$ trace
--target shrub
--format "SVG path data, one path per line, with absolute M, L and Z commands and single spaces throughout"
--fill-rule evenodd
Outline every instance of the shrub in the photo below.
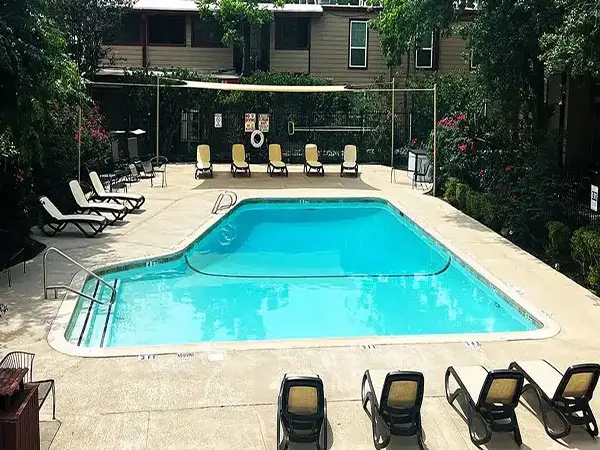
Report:
M 548 243 L 546 247 L 546 255 L 551 262 L 561 264 L 567 262 L 570 258 L 571 236 L 571 232 L 568 226 L 561 222 L 555 221 L 549 221 L 546 226 L 548 231 Z
M 466 196 L 466 205 L 465 212 L 470 216 L 492 229 L 496 230 L 499 225 L 499 213 L 495 199 L 492 195 L 468 189 Z
M 468 194 L 471 189 L 469 186 L 463 183 L 457 183 L 456 190 L 456 205 L 459 209 L 465 211 L 467 203 L 467 198 Z
M 600 232 L 587 228 L 581 228 L 576 230 L 571 240 L 572 250 L 572 257 L 580 266 L 582 275 L 587 278 L 593 266 L 597 266 L 600 265 Z
M 444 193 L 444 198 L 446 201 L 456 207 L 458 203 L 457 198 L 457 188 L 459 183 L 458 179 L 454 178 L 450 178 L 446 181 Z
M 600 293 L 600 264 L 596 264 L 591 267 L 591 268 L 589 273 L 587 277 L 587 279 L 591 287 L 595 292 Z

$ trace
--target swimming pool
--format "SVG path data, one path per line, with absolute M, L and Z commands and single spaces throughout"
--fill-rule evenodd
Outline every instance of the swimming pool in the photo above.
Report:
M 115 301 L 109 306 L 110 289 L 101 287 L 97 296 L 107 304 L 92 303 L 80 297 L 65 336 L 71 342 L 86 347 L 123 347 L 189 343 L 381 336 L 512 332 L 538 329 L 541 325 L 464 264 L 386 201 L 375 199 L 277 199 L 265 201 L 243 201 L 186 249 L 170 257 L 104 273 L 102 277 L 109 281 L 118 280 Z M 88 280 L 83 291 L 92 294 L 96 283 Z

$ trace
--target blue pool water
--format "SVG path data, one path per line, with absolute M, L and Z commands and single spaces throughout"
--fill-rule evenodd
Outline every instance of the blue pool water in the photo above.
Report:
M 502 296 L 472 273 L 447 251 L 385 201 L 335 201 L 280 200 L 267 202 L 244 202 L 180 255 L 170 260 L 104 274 L 106 280 L 118 279 L 116 299 L 110 311 L 106 305 L 93 304 L 85 331 L 81 333 L 90 302 L 81 298 L 66 337 L 82 345 L 109 347 L 206 342 L 371 336 L 523 331 L 538 328 L 535 323 L 523 315 Z M 93 292 L 96 283 L 87 282 L 85 292 Z M 110 291 L 101 288 L 100 297 L 106 299 Z

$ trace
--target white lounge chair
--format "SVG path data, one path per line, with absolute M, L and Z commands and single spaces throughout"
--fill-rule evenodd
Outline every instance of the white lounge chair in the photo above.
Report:
M 269 144 L 269 162 L 267 168 L 267 172 L 271 177 L 276 169 L 282 174 L 285 174 L 286 178 L 288 175 L 288 171 L 286 163 L 282 159 L 282 153 L 280 144 Z
M 137 209 L 141 207 L 145 201 L 145 197 L 143 195 L 134 193 L 107 193 L 97 173 L 92 171 L 89 174 L 93 189 L 93 195 L 89 200 L 96 201 L 105 201 L 109 202 L 111 201 L 116 203 L 125 204 L 131 209 Z
M 354 172 L 356 178 L 358 175 L 357 152 L 356 145 L 346 145 L 344 148 L 343 158 L 344 157 L 342 164 L 341 162 L 340 176 L 343 176 L 344 172 L 347 171 Z
M 98 215 L 102 215 L 102 213 L 106 213 L 111 214 L 113 218 L 110 222 L 110 224 L 114 224 L 117 220 L 121 220 L 128 214 L 128 210 L 126 206 L 121 204 L 102 202 L 89 202 L 84 193 L 78 181 L 73 179 L 69 184 L 73 196 L 78 207 L 77 212 L 81 214 L 86 214 L 93 213 Z
M 304 165 L 303 172 L 307 174 L 313 169 L 318 173 L 324 176 L 324 169 L 322 163 L 319 161 L 317 145 L 315 144 L 306 144 L 305 149 L 305 161 Z
M 69 224 L 73 224 L 87 237 L 92 237 L 104 230 L 109 224 L 108 219 L 102 216 L 87 214 L 81 214 L 63 215 L 58 209 L 47 197 L 43 196 L 39 200 L 44 210 L 50 218 L 45 224 L 40 226 L 41 231 L 48 236 L 53 236 L 64 229 Z M 86 230 L 85 225 L 92 231 Z
M 201 144 L 197 146 L 197 161 L 195 174 L 195 178 L 199 180 L 201 173 L 209 172 L 211 179 L 213 176 L 213 166 L 211 161 L 210 146 L 205 144 Z
M 251 174 L 249 165 L 246 161 L 246 156 L 245 149 L 243 144 L 234 144 L 232 147 L 232 161 L 230 171 L 235 178 L 237 171 L 242 171 L 246 173 L 250 178 Z

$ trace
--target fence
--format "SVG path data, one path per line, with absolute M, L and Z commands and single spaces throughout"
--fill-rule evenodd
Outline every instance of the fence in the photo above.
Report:
M 600 228 L 600 213 L 596 212 L 591 209 L 591 188 L 592 184 L 598 186 L 600 181 L 600 177 L 598 173 L 576 174 L 570 173 L 564 175 L 564 192 L 562 200 L 562 204 L 564 208 L 564 222 L 573 229 L 585 226 L 590 226 Z
M 289 163 L 299 163 L 304 161 L 304 148 L 307 143 L 317 143 L 322 163 L 340 162 L 345 144 L 357 145 L 359 162 L 373 162 L 389 164 L 391 140 L 391 112 L 363 112 L 359 113 L 339 111 L 323 115 L 309 112 L 293 112 L 287 109 L 267 111 L 253 111 L 257 114 L 269 114 L 269 131 L 264 133 L 266 142 L 259 148 L 254 148 L 250 143 L 250 132 L 244 132 L 245 110 L 212 111 L 198 107 L 182 111 L 176 129 L 161 129 L 161 142 L 160 153 L 172 161 L 188 162 L 195 161 L 197 145 L 205 143 L 211 146 L 211 157 L 214 162 L 229 162 L 231 158 L 231 146 L 235 143 L 245 144 L 250 163 L 264 163 L 268 161 L 268 143 L 277 143 L 281 145 L 284 157 Z M 395 112 L 394 123 L 394 146 L 397 154 L 402 153 L 400 149 L 409 144 L 411 137 L 426 142 L 432 127 L 427 117 L 420 117 L 404 111 Z M 141 152 L 149 154 L 154 152 L 155 127 L 152 122 L 147 121 L 149 132 L 140 140 Z M 215 114 L 221 114 L 220 127 L 215 127 Z

